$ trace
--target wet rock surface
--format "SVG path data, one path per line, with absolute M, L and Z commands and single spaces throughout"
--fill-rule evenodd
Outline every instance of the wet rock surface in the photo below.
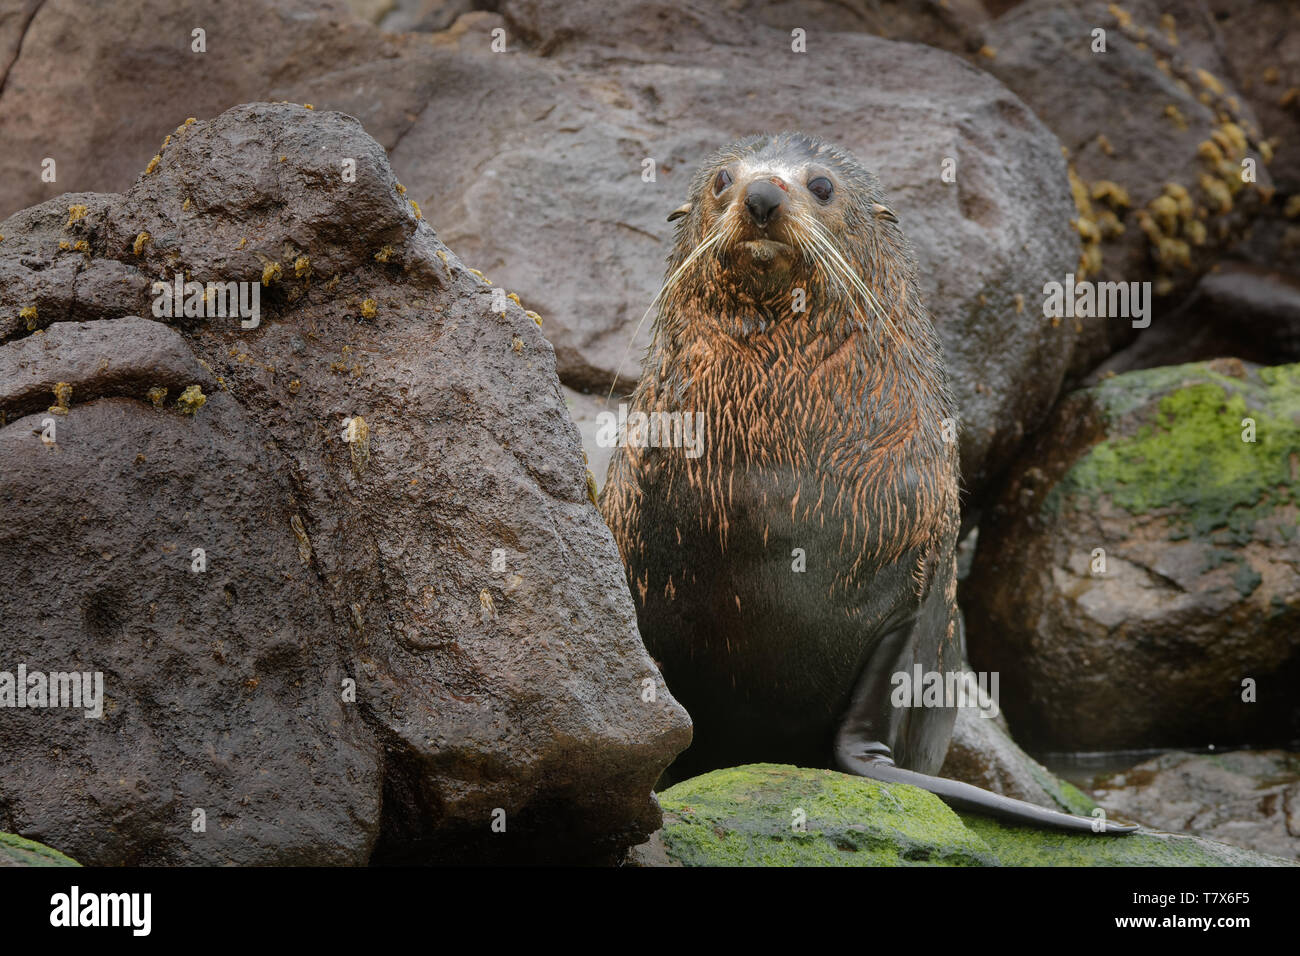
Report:
M 1256 851 L 1300 861 L 1300 756 L 1283 751 L 1246 751 L 1215 755 L 1179 753 L 1166 754 L 1125 771 L 1098 779 L 1094 785 L 1099 798 L 1121 815 L 1160 829 L 1191 834 Z
M 351 117 L 289 105 L 247 104 L 208 122 L 182 126 L 125 195 L 49 203 L 0 223 L 5 368 L 0 566 L 11 585 L 0 598 L 0 658 L 45 670 L 103 671 L 104 715 L 98 721 L 65 709 L 6 711 L 0 826 L 55 844 L 85 863 L 363 863 L 369 860 L 610 860 L 658 826 L 652 782 L 689 739 L 689 723 L 643 650 L 614 544 L 588 497 L 578 435 L 564 408 L 550 347 L 522 308 L 472 273 L 443 245 L 392 175 L 382 149 Z M 260 323 L 244 329 L 239 317 L 109 318 L 89 322 L 70 294 L 47 283 L 52 267 L 74 275 L 110 261 L 122 265 L 118 307 L 152 299 L 149 281 L 244 282 L 260 290 Z M 505 833 L 492 833 L 494 810 L 508 821 Z M 343 158 L 354 160 L 355 182 L 341 175 Z M 191 828 L 195 809 L 205 811 L 206 829 Z

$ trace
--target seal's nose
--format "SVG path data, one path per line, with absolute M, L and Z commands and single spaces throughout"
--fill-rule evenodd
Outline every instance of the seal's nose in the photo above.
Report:
M 762 180 L 750 184 L 746 193 L 745 206 L 755 223 L 760 226 L 766 226 L 784 203 L 787 193 L 770 181 Z

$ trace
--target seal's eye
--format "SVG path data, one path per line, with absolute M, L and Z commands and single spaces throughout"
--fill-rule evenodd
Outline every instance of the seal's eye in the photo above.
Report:
M 715 178 L 713 190 L 716 197 L 718 195 L 732 184 L 732 177 L 728 170 L 722 168 Z
M 833 186 L 829 179 L 825 177 L 816 177 L 808 182 L 807 187 L 820 202 L 828 202 L 833 192 Z

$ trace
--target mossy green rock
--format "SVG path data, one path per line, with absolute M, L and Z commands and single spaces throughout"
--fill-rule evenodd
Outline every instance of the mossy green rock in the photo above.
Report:
M 682 782 L 658 795 L 664 812 L 664 826 L 658 835 L 657 857 L 633 855 L 633 861 L 649 865 L 719 866 L 997 866 L 1287 866 L 1287 861 L 1191 836 L 1146 831 L 1124 836 L 1104 836 L 1007 825 L 973 814 L 956 814 L 932 794 L 907 785 L 886 784 L 832 771 L 768 764 L 756 764 L 715 771 Z M 801 811 L 806 825 L 802 831 L 795 828 Z
M 1261 367 L 1231 358 L 1130 372 L 1068 395 L 1007 476 L 1004 491 L 982 521 L 976 557 L 961 592 L 971 663 L 1001 675 L 1000 703 L 1021 744 L 1033 751 L 1079 752 L 1282 743 L 1300 718 L 1293 678 L 1300 663 L 1300 388 L 1300 365 Z
M 1099 866 L 1114 867 L 1137 866 L 1179 867 L 1220 866 L 1290 866 L 1290 861 L 1190 835 L 1145 830 L 1123 836 L 1103 836 L 1007 825 L 993 819 L 972 814 L 961 814 L 963 821 L 969 830 L 983 839 L 1004 866 Z
M 1107 379 L 1088 392 L 1105 417 L 1108 436 L 1076 461 L 1046 501 L 1047 508 L 1059 507 L 1064 499 L 1085 498 L 1093 504 L 1104 493 L 1118 506 L 1136 516 L 1170 508 L 1174 535 L 1214 535 L 1219 544 L 1244 544 L 1258 535 L 1257 523 L 1279 505 L 1295 503 L 1300 483 L 1293 458 L 1300 454 L 1300 365 L 1255 367 L 1233 360 L 1142 370 Z M 1242 438 L 1253 427 L 1253 442 Z
M 997 861 L 984 842 L 964 827 L 959 818 L 936 797 L 910 786 L 888 785 L 832 771 L 767 764 L 756 764 L 713 772 L 683 781 L 659 795 L 665 823 L 661 836 L 670 860 L 686 865 L 817 866 L 884 866 L 924 864 L 958 866 L 996 865 Z M 801 833 L 795 825 L 801 811 L 806 825 Z
M 65 855 L 45 845 L 9 833 L 0 833 L 0 866 L 40 866 L 44 867 L 61 866 L 81 866 L 77 862 Z

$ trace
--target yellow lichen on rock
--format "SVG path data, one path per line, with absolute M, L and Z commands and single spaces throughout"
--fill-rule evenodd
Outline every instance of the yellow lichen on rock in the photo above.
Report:
M 177 399 L 176 406 L 182 413 L 193 415 L 205 404 L 207 397 L 203 394 L 199 385 L 195 384 L 187 387 Z
M 1104 210 L 1097 215 L 1097 226 L 1103 240 L 1116 238 L 1124 234 L 1126 228 L 1114 212 L 1109 210 Z
M 75 204 L 68 207 L 68 218 L 65 224 L 65 229 L 71 227 L 73 223 L 85 218 L 88 212 L 88 206 L 80 204 Z
M 304 255 L 296 258 L 294 264 L 294 271 L 295 277 L 299 278 L 310 277 L 311 273 L 311 267 L 309 258 Z
M 145 244 L 152 239 L 151 235 L 146 231 L 142 231 L 136 237 L 133 243 L 132 248 L 133 254 L 137 256 L 141 255 Z
M 1206 174 L 1202 174 L 1199 179 L 1198 184 L 1211 200 L 1217 204 L 1219 213 L 1226 214 L 1232 211 L 1233 207 L 1232 193 L 1228 186 L 1219 178 Z
M 1128 192 L 1125 188 L 1110 180 L 1098 180 L 1092 184 L 1090 191 L 1091 199 L 1107 203 L 1114 209 L 1120 209 L 1127 208 L 1131 202 Z
M 312 553 L 310 541 L 300 516 L 296 513 L 290 517 L 291 527 L 297 541 L 300 561 L 305 564 L 310 564 Z
M 261 277 L 261 284 L 268 287 L 271 282 L 281 278 L 283 271 L 279 262 L 269 261 L 264 264 L 264 266 Z
M 49 407 L 48 411 L 54 414 L 63 415 L 67 415 L 70 408 L 72 393 L 72 387 L 70 383 L 64 382 L 57 382 L 52 390 L 55 397 L 55 405 Z
M 1072 163 L 1067 163 L 1067 174 L 1078 216 L 1070 222 L 1082 239 L 1082 245 L 1080 256 L 1076 269 L 1076 278 L 1080 281 L 1100 270 L 1102 262 L 1102 255 L 1100 247 L 1101 235 L 1096 223 L 1090 199 L 1090 191 L 1087 185 L 1078 174 Z
M 1217 166 L 1224 158 L 1221 148 L 1213 139 L 1202 141 L 1198 146 L 1197 151 L 1198 158 L 1211 164 Z
M 25 321 L 26 328 L 30 331 L 35 330 L 38 317 L 37 307 L 33 304 L 19 310 L 19 317 Z
M 362 301 L 360 309 L 362 317 L 368 319 L 372 319 L 376 317 L 377 313 L 377 302 L 372 298 L 368 298 Z
M 1198 68 L 1195 72 L 1198 79 L 1205 88 L 1217 96 L 1223 95 L 1225 91 L 1221 82 L 1212 74 L 1202 68 Z
M 149 175 L 156 171 L 161 162 L 161 154 L 155 154 L 148 163 L 144 172 L 144 175 Z
M 346 426 L 346 438 L 349 448 L 352 466 L 355 475 L 359 477 L 363 474 L 368 464 L 370 430 L 368 425 L 362 417 L 358 415 L 350 418 Z

